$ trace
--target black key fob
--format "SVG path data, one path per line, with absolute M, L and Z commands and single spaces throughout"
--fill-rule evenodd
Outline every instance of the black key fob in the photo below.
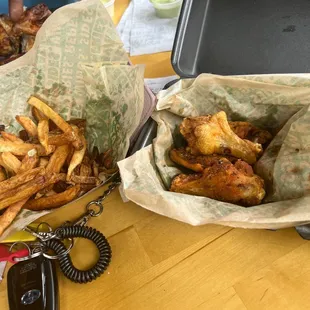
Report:
M 40 256 L 24 261 L 17 263 L 10 268 L 8 274 L 7 281 L 9 308 L 11 310 L 58 310 L 58 285 L 56 272 L 54 262 L 41 255 Z

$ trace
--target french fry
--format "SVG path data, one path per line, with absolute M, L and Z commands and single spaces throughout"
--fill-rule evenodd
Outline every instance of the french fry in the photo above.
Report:
M 19 170 L 21 166 L 21 163 L 19 159 L 11 153 L 9 152 L 4 152 L 0 154 L 1 159 L 0 160 L 1 166 L 5 167 L 6 169 L 7 170 L 15 173 L 16 174 Z
M 18 214 L 27 201 L 29 199 L 25 198 L 27 199 L 24 199 L 15 203 L 7 208 L 4 213 L 0 216 L 0 236 L 2 235 L 5 229 L 9 227 L 10 223 L 11 224 Z
M 82 161 L 86 151 L 87 145 L 85 138 L 81 135 L 80 137 L 83 143 L 83 148 L 80 150 L 75 150 L 72 157 L 68 168 L 67 179 L 69 181 L 74 170 Z
M 64 175 L 60 174 L 49 174 L 47 175 L 39 175 L 34 179 L 22 185 L 18 188 L 15 188 L 1 195 L 0 200 L 0 210 L 1 210 L 19 201 L 31 196 L 46 187 L 59 181 L 64 179 Z
M 53 190 L 48 191 L 45 195 L 45 197 L 54 196 L 52 195 L 58 194 Z
M 42 145 L 36 144 L 23 143 L 19 143 L 8 141 L 0 141 L 0 152 L 10 152 L 15 155 L 19 156 L 23 156 L 27 154 L 30 150 L 35 149 L 38 153 L 39 156 L 43 156 L 47 155 L 51 153 L 55 150 L 55 146 L 50 145 L 48 146 L 48 150 L 46 151 Z
M 39 167 L 46 167 L 48 165 L 49 161 L 49 159 L 45 157 L 40 157 L 39 160 Z
M 32 115 L 38 123 L 43 120 L 48 120 L 48 118 L 40 111 L 36 108 L 34 107 L 31 108 Z
M 63 132 L 68 134 L 72 133 L 74 140 L 76 143 L 76 145 L 79 145 L 82 149 L 83 145 L 83 144 L 80 138 L 73 129 L 71 125 L 70 125 L 59 115 L 49 107 L 49 106 L 39 99 L 36 97 L 32 96 L 28 99 L 28 103 L 36 108 L 44 114 L 56 124 Z
M 84 176 L 80 176 L 72 174 L 71 177 L 70 181 L 76 184 L 92 184 L 99 185 L 101 183 L 100 179 L 96 177 Z
M 100 176 L 99 175 L 99 166 L 95 160 L 93 160 L 92 165 L 93 175 L 96 177 Z
M 80 173 L 79 171 L 80 176 L 84 176 L 87 177 L 91 176 L 92 170 L 90 166 L 91 165 L 87 165 L 82 163 L 80 167 Z
M 49 135 L 48 138 L 48 144 L 51 145 L 59 146 L 71 143 L 73 139 L 73 138 L 72 134 L 68 135 L 67 133 L 63 133 L 61 134 L 53 135 Z
M 32 169 L 24 172 L 5 180 L 1 182 L 0 183 L 0 195 L 5 192 L 17 187 L 18 187 L 27 182 L 28 182 L 33 179 L 39 174 L 44 172 L 44 168 L 39 167 L 39 168 Z
M 46 171 L 49 172 L 60 172 L 61 169 L 64 164 L 69 153 L 70 149 L 68 145 L 64 145 L 56 148 L 55 152 L 51 156 L 47 166 L 46 167 Z
M 48 143 L 49 127 L 48 120 L 46 119 L 44 119 L 39 122 L 37 130 L 38 130 L 38 137 L 39 141 L 46 151 L 48 151 Z
M 72 119 L 67 122 L 71 125 L 74 125 L 78 127 L 78 129 L 82 132 L 84 132 L 86 128 L 86 119 Z
M 96 187 L 96 185 L 94 184 L 79 184 L 80 186 L 80 193 L 84 194 L 85 193 Z
M 53 190 L 57 193 L 60 193 L 66 190 L 71 185 L 64 181 L 60 181 L 54 184 L 56 185 L 53 186 Z
M 5 141 L 9 141 L 19 143 L 24 143 L 24 141 L 15 135 L 14 134 L 2 131 L 0 132 L 2 137 L 3 137 Z
M 39 161 L 39 157 L 37 154 L 36 150 L 32 150 L 27 153 L 27 154 L 22 160 L 21 165 L 18 171 L 18 173 L 21 173 L 34 168 L 38 165 Z
M 76 185 L 68 189 L 61 193 L 55 194 L 51 196 L 39 198 L 40 199 L 30 200 L 30 201 L 26 203 L 25 208 L 31 210 L 35 211 L 39 211 L 44 209 L 48 209 L 55 208 L 62 206 L 68 203 L 74 199 L 78 196 L 80 190 L 80 186 Z
M 2 181 L 6 180 L 7 176 L 6 175 L 5 169 L 1 166 L 0 167 L 0 185 Z
M 15 117 L 18 123 L 27 131 L 28 135 L 33 136 L 31 137 L 36 137 L 38 133 L 37 131 L 37 127 L 36 125 L 29 117 L 25 116 L 17 116 Z
M 83 137 L 83 134 L 76 125 L 72 125 L 71 128 L 72 126 L 73 132 L 76 134 L 74 135 L 80 138 L 72 142 L 72 144 L 76 150 L 80 150 L 83 149 L 84 144 L 81 138 L 82 135 Z
M 70 149 L 69 154 L 66 160 L 67 167 L 68 165 L 69 167 L 72 158 L 75 151 L 74 147 L 71 146 Z

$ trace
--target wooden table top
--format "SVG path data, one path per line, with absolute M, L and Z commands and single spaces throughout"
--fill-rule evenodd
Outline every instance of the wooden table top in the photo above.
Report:
M 294 229 L 286 229 L 278 231 L 236 229 L 213 225 L 195 227 L 155 214 L 140 207 L 131 202 L 123 203 L 117 190 L 104 202 L 104 212 L 100 217 L 91 219 L 89 225 L 99 230 L 107 236 L 112 248 L 113 255 L 111 264 L 104 275 L 92 283 L 84 285 L 75 284 L 66 279 L 58 272 L 60 292 L 60 309 L 86 309 L 90 310 L 105 309 L 132 309 L 136 310 L 157 309 L 205 309 L 209 310 L 278 309 L 307 309 L 310 305 L 310 296 L 308 292 L 310 280 L 310 267 L 307 262 L 310 256 L 310 243 L 301 239 Z M 153 55 L 134 57 L 133 63 L 146 63 L 146 77 L 154 77 L 172 75 L 173 71 L 170 64 L 170 52 Z M 100 188 L 77 203 L 73 203 L 50 214 L 42 219 L 56 226 L 67 220 L 74 219 L 81 215 L 87 202 L 102 194 L 104 188 Z M 90 241 L 78 239 L 71 253 L 75 265 L 80 268 L 87 268 L 95 261 L 96 252 Z M 0 285 L 0 309 L 8 309 L 5 279 Z M 116 22 L 128 4 L 128 0 L 116 0 Z

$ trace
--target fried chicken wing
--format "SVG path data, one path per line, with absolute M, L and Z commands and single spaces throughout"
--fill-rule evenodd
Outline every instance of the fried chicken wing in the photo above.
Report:
M 232 130 L 238 137 L 242 139 L 246 139 L 255 143 L 258 143 L 263 145 L 271 141 L 272 137 L 272 136 L 267 130 L 263 130 L 254 126 L 251 123 L 247 122 L 235 121 L 237 122 L 229 122 L 229 125 Z
M 36 35 L 36 34 L 42 25 L 45 21 L 51 14 L 50 10 L 48 8 L 45 4 L 39 4 L 35 6 L 28 9 L 24 12 L 19 20 L 15 25 L 14 28 L 16 32 L 19 32 L 30 35 Z
M 241 159 L 251 164 L 255 163 L 262 151 L 262 147 L 259 143 L 254 143 L 250 141 L 241 139 L 232 131 L 227 120 L 226 113 L 222 111 L 214 115 L 202 116 L 184 119 L 180 126 L 180 131 L 188 143 L 188 150 L 194 155 L 206 155 L 217 154 L 230 155 Z
M 187 194 L 207 197 L 221 201 L 228 202 L 244 206 L 253 206 L 259 204 L 265 196 L 264 183 L 263 179 L 253 173 L 252 167 L 239 159 L 234 165 L 229 160 L 222 158 L 209 167 L 204 169 L 202 173 L 193 174 L 189 175 L 181 174 L 175 177 L 172 182 L 170 189 L 170 191 Z
M 200 155 L 196 156 L 191 154 L 192 153 L 187 152 L 185 148 L 181 148 L 177 149 L 172 149 L 170 152 L 170 157 L 172 161 L 182 166 L 192 170 L 196 172 L 203 172 L 204 169 L 218 162 L 220 159 L 225 158 L 229 160 L 230 162 L 235 163 L 238 159 L 232 156 L 227 155 L 227 156 L 215 154 L 209 155 Z
M 9 35 L 6 30 L 2 25 L 0 22 L 0 56 L 9 56 L 15 53 L 16 49 L 15 48 L 14 42 Z

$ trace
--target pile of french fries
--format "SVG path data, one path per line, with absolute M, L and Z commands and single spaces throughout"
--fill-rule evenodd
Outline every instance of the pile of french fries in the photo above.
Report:
M 0 141 L 0 215 L 0 236 L 23 208 L 36 211 L 54 208 L 62 206 L 97 186 L 105 180 L 106 176 L 116 172 L 110 150 L 100 154 L 96 148 L 88 153 L 86 140 L 84 136 L 86 121 L 82 119 L 77 119 L 66 121 L 39 98 L 31 96 L 27 102 L 31 107 L 33 119 L 37 122 L 26 116 L 16 116 L 16 120 L 23 128 L 18 135 L 6 132 L 2 125 Z

